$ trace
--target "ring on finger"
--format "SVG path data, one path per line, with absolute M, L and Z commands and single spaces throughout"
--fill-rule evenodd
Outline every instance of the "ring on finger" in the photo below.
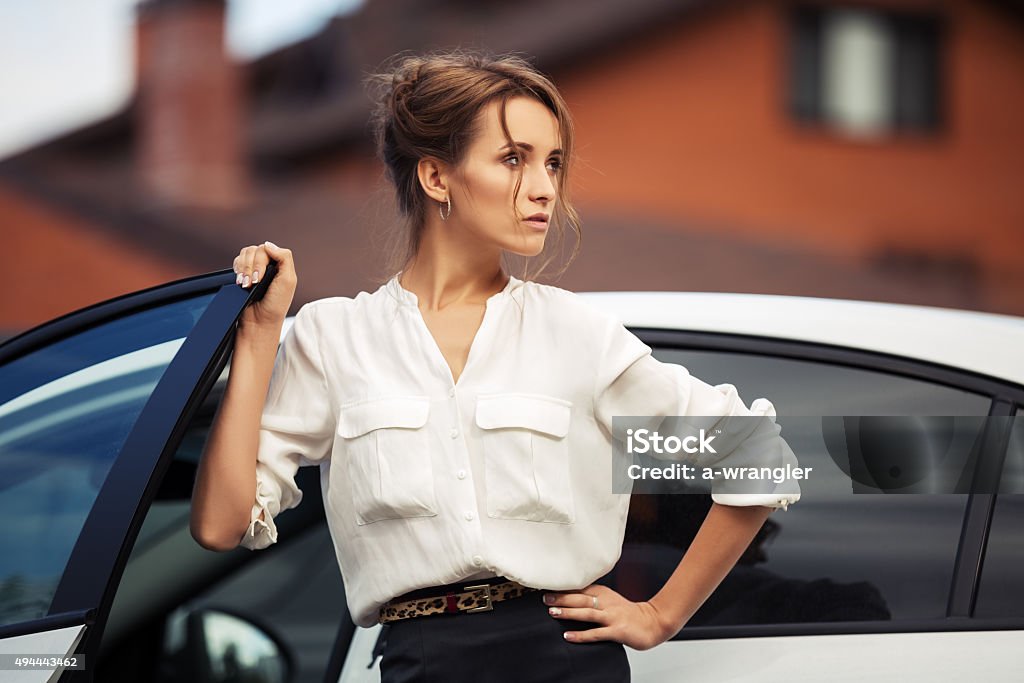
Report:
M 598 609 L 598 598 L 595 594 L 595 596 L 592 596 L 593 604 L 593 609 Z

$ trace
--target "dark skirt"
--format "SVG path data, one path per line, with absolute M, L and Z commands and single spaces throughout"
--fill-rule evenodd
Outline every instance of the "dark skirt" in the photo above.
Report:
M 630 670 L 624 645 L 613 640 L 584 643 L 565 641 L 562 632 L 598 628 L 601 624 L 552 617 L 543 601 L 544 590 L 495 604 L 493 611 L 473 613 L 443 614 L 400 620 L 387 624 L 380 667 L 383 683 L 598 683 L 626 683 L 630 681 Z

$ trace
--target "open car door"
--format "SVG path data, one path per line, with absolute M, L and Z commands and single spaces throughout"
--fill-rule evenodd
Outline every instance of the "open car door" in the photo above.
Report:
M 144 517 L 192 415 L 224 367 L 232 348 L 237 321 L 246 304 L 262 298 L 276 271 L 272 262 L 263 281 L 249 290 L 238 287 L 231 269 L 182 280 L 113 299 L 69 314 L 28 331 L 0 345 L 0 663 L 0 679 L 15 682 L 92 682 L 99 644 L 122 573 Z

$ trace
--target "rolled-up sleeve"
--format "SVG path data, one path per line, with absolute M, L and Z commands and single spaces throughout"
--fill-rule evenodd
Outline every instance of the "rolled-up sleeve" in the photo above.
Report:
M 603 340 L 598 354 L 594 407 L 595 419 L 609 435 L 613 435 L 612 417 L 624 416 L 652 418 L 644 422 L 645 427 L 656 429 L 663 424 L 685 424 L 690 430 L 699 428 L 716 435 L 716 455 L 710 460 L 695 461 L 698 465 L 717 468 L 763 468 L 791 472 L 798 464 L 792 449 L 781 436 L 781 428 L 775 421 L 776 412 L 772 403 L 764 398 L 757 398 L 748 409 L 734 385 L 726 383 L 713 386 L 693 376 L 682 365 L 661 362 L 651 355 L 651 349 L 616 320 L 607 316 L 599 326 L 603 329 L 597 337 Z M 712 498 L 716 503 L 739 506 L 760 505 L 785 509 L 800 498 L 800 487 L 795 479 L 751 481 L 716 477 L 711 483 Z M 663 419 L 675 416 L 694 418 L 689 420 L 671 421 Z M 666 433 L 678 433 L 670 429 Z
M 275 518 L 281 511 L 295 507 L 301 502 L 302 494 L 294 479 L 300 466 L 319 464 L 331 455 L 336 420 L 318 346 L 319 331 L 313 306 L 307 303 L 297 312 L 292 325 L 279 346 L 261 418 L 256 466 L 255 499 L 251 513 L 250 524 L 239 545 L 258 551 L 278 541 Z

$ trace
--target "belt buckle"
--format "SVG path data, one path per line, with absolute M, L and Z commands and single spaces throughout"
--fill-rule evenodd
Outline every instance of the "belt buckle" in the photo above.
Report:
M 467 586 L 463 589 L 467 591 L 476 590 L 485 590 L 486 602 L 483 606 L 475 607 L 463 610 L 465 612 L 473 612 L 492 611 L 493 609 L 491 590 L 491 586 L 488 584 L 481 584 L 479 585 Z

